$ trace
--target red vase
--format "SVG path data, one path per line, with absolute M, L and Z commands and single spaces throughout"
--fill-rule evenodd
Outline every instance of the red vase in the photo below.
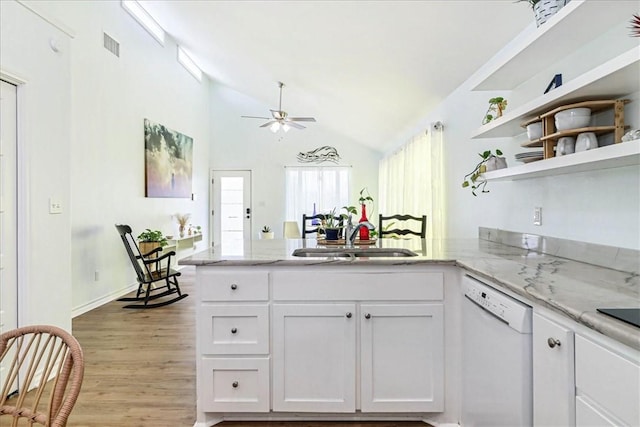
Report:
M 369 240 L 370 236 L 368 227 L 364 226 L 360 228 L 359 233 L 359 239 L 362 241 Z M 362 215 L 359 221 L 360 223 L 364 222 L 368 222 L 366 211 L 366 205 L 362 203 L 361 207 Z

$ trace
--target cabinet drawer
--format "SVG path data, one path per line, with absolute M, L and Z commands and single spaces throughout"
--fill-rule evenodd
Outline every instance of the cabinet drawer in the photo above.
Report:
M 575 341 L 576 391 L 577 396 L 584 396 L 615 416 L 628 425 L 635 426 L 640 424 L 640 391 L 638 385 L 640 381 L 640 366 L 637 361 L 633 362 L 612 351 L 577 334 Z
M 365 300 L 370 301 L 427 300 L 443 300 L 444 276 L 442 272 L 406 272 L 402 273 L 386 271 L 374 272 L 341 272 L 311 270 L 307 271 L 276 271 L 272 273 L 273 285 L 273 299 L 279 301 L 316 301 Z
M 269 299 L 268 276 L 268 272 L 232 272 L 212 271 L 213 269 L 198 269 L 203 271 L 198 271 L 199 277 L 198 283 L 202 284 L 200 290 L 200 301 L 266 301 Z
M 261 305 L 202 305 L 199 317 L 202 321 L 200 329 L 200 341 L 201 345 L 200 352 L 204 354 L 269 354 L 269 309 L 267 304 Z
M 205 412 L 269 412 L 269 358 L 242 359 L 224 358 L 204 358 L 201 360 L 202 368 L 199 389 L 202 394 L 197 398 L 200 403 L 198 410 Z

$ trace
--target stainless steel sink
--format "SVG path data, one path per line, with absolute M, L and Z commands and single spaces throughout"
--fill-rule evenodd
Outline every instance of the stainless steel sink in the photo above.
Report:
M 407 249 L 399 248 L 374 248 L 371 247 L 367 248 L 300 248 L 293 251 L 292 255 L 298 257 L 341 257 L 346 258 L 369 257 L 410 257 L 417 256 L 417 254 Z

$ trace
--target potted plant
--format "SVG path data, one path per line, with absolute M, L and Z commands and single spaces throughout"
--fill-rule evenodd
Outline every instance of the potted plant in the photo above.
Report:
M 369 212 L 369 216 L 373 216 L 374 201 L 373 197 L 369 193 L 366 187 L 360 190 L 359 194 L 360 196 L 358 200 L 361 208 L 361 216 L 358 222 L 369 221 L 367 214 L 367 203 L 371 204 L 370 205 Z M 360 240 L 368 240 L 373 238 L 378 235 L 376 230 L 370 230 L 366 227 L 360 228 Z M 352 206 L 344 206 L 343 208 L 350 214 L 358 216 L 358 213 L 356 207 Z
M 334 207 L 329 213 L 324 215 L 324 219 L 325 218 L 322 222 L 321 227 L 324 231 L 326 240 L 338 240 L 342 226 L 340 222 L 340 217 L 344 218 L 341 214 L 339 217 Z
M 518 0 L 518 2 L 525 1 L 530 4 L 534 12 L 536 23 L 538 27 L 544 23 L 552 16 L 565 6 L 568 0 Z
M 137 236 L 138 246 L 141 254 L 144 255 L 149 253 L 158 247 L 163 247 L 168 245 L 167 239 L 160 230 L 152 230 L 148 228 Z M 149 258 L 156 258 L 158 254 L 154 254 Z
M 482 122 L 483 125 L 488 123 L 497 118 L 501 117 L 507 105 L 507 101 L 502 97 L 495 97 L 489 99 L 489 106 L 484 118 Z
M 266 225 L 262 227 L 261 234 L 261 238 L 264 239 L 273 239 L 274 237 L 274 232 L 272 232 L 270 227 Z
M 478 154 L 482 160 L 477 164 L 473 170 L 464 177 L 462 185 L 463 188 L 470 187 L 474 196 L 477 196 L 476 190 L 480 189 L 481 193 L 487 193 L 490 191 L 486 189 L 487 181 L 482 176 L 482 174 L 488 171 L 507 167 L 506 163 L 506 159 L 502 157 L 503 153 L 500 149 L 496 149 L 495 155 L 490 149 Z

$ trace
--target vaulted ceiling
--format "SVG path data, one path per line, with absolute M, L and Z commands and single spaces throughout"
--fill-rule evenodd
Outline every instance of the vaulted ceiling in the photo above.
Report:
M 293 116 L 315 116 L 317 124 L 377 150 L 384 151 L 402 134 L 411 128 L 533 20 L 533 14 L 528 4 L 507 0 L 345 1 L 235 1 L 147 0 L 139 2 L 177 42 L 184 47 L 210 78 L 258 100 L 275 109 L 278 104 L 278 81 L 284 82 L 283 109 Z M 265 116 L 269 111 L 245 111 L 247 115 Z M 260 124 L 248 120 L 247 127 Z

